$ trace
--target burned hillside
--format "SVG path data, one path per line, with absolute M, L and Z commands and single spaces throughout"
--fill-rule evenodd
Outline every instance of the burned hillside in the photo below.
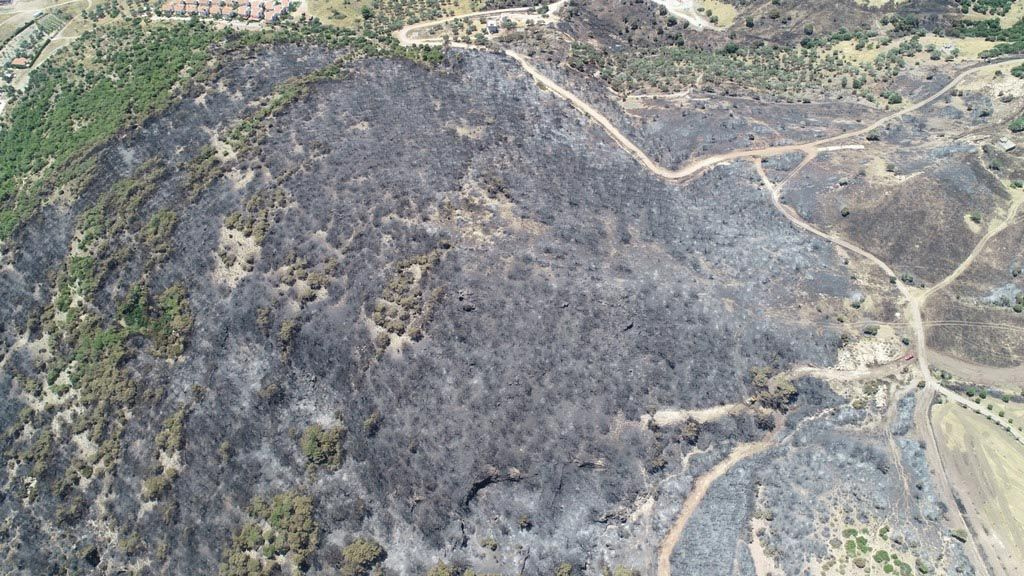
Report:
M 48 208 L 5 251 L 4 289 L 15 306 L 4 309 L 5 485 L 14 490 L 0 505 L 12 531 L 4 553 L 25 574 L 92 566 L 105 573 L 140 565 L 144 573 L 226 572 L 253 559 L 247 549 L 277 555 L 280 566 L 327 572 L 347 561 L 337 551 L 363 536 L 383 544 L 389 569 L 412 574 L 443 559 L 501 571 L 522 564 L 529 573 L 550 572 L 557 564 L 642 566 L 648 550 L 598 550 L 595 536 L 653 485 L 647 470 L 656 453 L 692 449 L 686 439 L 656 434 L 639 422 L 652 407 L 700 408 L 746 401 L 753 367 L 832 362 L 839 335 L 787 319 L 778 310 L 831 306 L 850 292 L 841 264 L 825 244 L 799 234 L 771 211 L 749 165 L 723 166 L 685 185 L 654 179 L 572 107 L 533 86 L 512 61 L 499 56 L 456 54 L 435 67 L 394 60 L 362 60 L 314 82 L 262 122 L 262 135 L 238 138 L 236 118 L 245 118 L 289 83 L 248 62 L 222 72 L 223 91 L 195 95 L 97 153 L 102 166 L 75 205 Z M 120 189 L 139 196 L 122 229 L 94 251 L 109 268 L 71 285 L 68 304 L 60 296 L 76 267 L 91 207 Z M 93 366 L 132 386 L 106 397 L 108 425 L 94 434 L 79 414 Z M 325 65 L 275 48 L 265 57 L 298 75 Z M 70 336 L 58 334 L 69 311 L 89 319 Z M 753 420 L 739 417 L 728 436 L 756 435 Z M 269 529 L 268 543 L 246 541 L 247 529 Z M 69 365 L 62 364 L 61 341 L 73 347 Z M 713 425 L 701 432 L 703 443 L 715 440 Z M 245 100 L 231 95 L 249 81 Z

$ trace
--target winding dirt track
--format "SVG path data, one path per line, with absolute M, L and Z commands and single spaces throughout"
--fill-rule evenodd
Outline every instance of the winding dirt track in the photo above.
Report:
M 925 299 L 938 292 L 954 281 L 968 269 L 990 240 L 1016 221 L 1022 202 L 1024 202 L 1024 194 L 1021 197 L 1013 200 L 1004 219 L 995 226 L 991 227 L 963 262 L 951 273 L 948 276 L 926 290 L 922 296 Z
M 952 401 L 973 409 L 974 404 L 965 396 L 941 386 L 933 376 L 929 364 L 925 330 L 921 310 L 930 296 L 953 282 L 969 267 L 991 238 L 1009 226 L 1015 219 L 1021 205 L 1020 199 L 1013 203 L 1005 220 L 987 233 L 961 265 L 943 280 L 926 290 L 913 290 L 901 281 L 889 265 L 870 252 L 838 236 L 822 231 L 801 218 L 794 209 L 782 203 L 780 190 L 821 152 L 831 151 L 837 147 L 827 145 L 868 134 L 890 122 L 926 106 L 940 98 L 971 75 L 1024 61 L 1020 58 L 979 65 L 962 72 L 930 96 L 875 121 L 859 129 L 804 143 L 739 150 L 697 158 L 673 169 L 660 165 L 623 133 L 601 112 L 541 72 L 523 55 L 506 49 L 505 54 L 517 61 L 538 84 L 566 101 L 601 126 L 613 140 L 652 173 L 669 180 L 678 180 L 690 177 L 721 163 L 744 158 L 753 159 L 758 173 L 771 195 L 773 206 L 796 227 L 867 259 L 893 279 L 896 287 L 905 300 L 906 323 L 912 331 L 919 372 L 926 385 L 918 404 L 917 425 L 921 438 L 928 437 L 927 451 L 935 469 L 940 491 L 947 502 L 953 503 L 952 494 L 937 448 L 938 442 L 930 420 L 929 408 L 936 392 Z M 738 462 L 770 447 L 774 441 L 774 435 L 758 442 L 740 445 L 724 460 L 698 479 L 675 522 L 659 548 L 658 576 L 670 576 L 672 554 L 692 513 L 696 510 L 711 484 Z M 773 183 L 764 171 L 762 159 L 791 153 L 803 153 L 804 159 L 780 184 Z M 396 38 L 404 45 L 422 43 L 438 45 L 443 42 L 435 38 L 412 39 L 410 33 L 455 19 L 518 12 L 523 9 L 512 9 L 481 12 L 413 25 L 396 32 Z M 970 538 L 968 548 L 972 563 L 985 574 L 989 574 L 974 538 Z M 1010 431 L 1017 440 L 1024 443 L 1024 436 L 1004 419 L 993 414 L 992 421 Z M 969 526 L 957 507 L 951 506 L 963 527 Z M 461 44 L 448 44 L 454 47 L 476 49 L 480 47 Z M 902 466 L 896 453 L 896 465 Z
M 892 114 L 887 115 L 860 129 L 804 143 L 739 150 L 707 156 L 690 161 L 675 169 L 664 167 L 649 157 L 642 149 L 626 136 L 601 112 L 544 74 L 528 61 L 527 57 L 512 51 L 505 51 L 506 55 L 516 60 L 539 84 L 568 102 L 600 125 L 617 144 L 632 155 L 652 173 L 669 180 L 685 179 L 721 163 L 744 158 L 763 158 L 794 153 L 803 153 L 812 159 L 817 153 L 819 148 L 839 141 L 866 135 L 892 121 L 931 104 L 972 74 L 1005 66 L 1008 61 L 977 66 L 961 73 L 932 95 Z
M 756 164 L 758 173 L 771 193 L 774 206 L 793 224 L 815 235 L 855 252 L 871 261 L 895 280 L 897 287 L 906 300 L 907 322 L 916 335 L 914 339 L 919 368 L 926 385 L 915 411 L 915 424 L 920 438 L 928 438 L 926 453 L 935 475 L 943 500 L 950 504 L 962 528 L 971 529 L 965 517 L 956 504 L 938 447 L 938 440 L 932 424 L 930 409 L 936 392 L 943 395 L 946 399 L 971 409 L 975 409 L 973 402 L 962 394 L 941 386 L 932 374 L 929 364 L 929 354 L 921 311 L 930 296 L 952 282 L 966 270 L 992 237 L 1004 230 L 1015 221 L 1021 204 L 1021 199 L 1013 201 L 1004 220 L 992 228 L 978 243 L 964 262 L 931 289 L 913 291 L 898 279 L 887 264 L 872 254 L 832 234 L 825 233 L 800 218 L 792 208 L 781 204 L 781 187 L 814 158 L 809 154 L 800 165 L 779 185 L 773 184 L 765 173 L 760 158 Z M 989 575 L 989 570 L 975 538 L 971 537 L 967 549 L 973 563 L 984 575 Z M 1019 442 L 1024 443 L 1024 435 L 1005 418 L 994 414 L 986 414 L 992 421 L 1009 432 Z M 905 485 L 907 481 L 894 440 L 889 434 L 888 440 L 894 453 L 894 462 Z
M 504 50 L 505 54 L 517 61 L 536 82 L 566 101 L 600 125 L 617 144 L 632 155 L 652 173 L 669 180 L 678 180 L 692 176 L 718 164 L 742 158 L 763 158 L 799 152 L 812 156 L 817 153 L 819 148 L 839 141 L 866 135 L 892 121 L 922 108 L 939 99 L 969 76 L 987 70 L 993 70 L 1011 63 L 1024 63 L 1024 58 L 1003 60 L 999 62 L 979 65 L 963 71 L 930 96 L 883 117 L 862 128 L 812 141 L 796 144 L 746 149 L 711 155 L 689 161 L 674 169 L 663 166 L 652 159 L 636 144 L 619 130 L 605 115 L 588 103 L 544 74 L 523 55 L 511 50 Z M 530 9 L 515 8 L 477 12 L 409 25 L 395 32 L 394 37 L 404 46 L 419 44 L 434 45 L 445 44 L 440 38 L 413 38 L 413 33 L 459 19 L 522 13 Z M 566 0 L 549 5 L 548 18 L 555 19 L 554 15 Z M 453 47 L 469 49 L 482 49 L 478 46 L 459 43 L 448 43 Z
M 690 493 L 686 497 L 676 520 L 664 538 L 658 554 L 658 565 L 657 572 L 658 576 L 671 576 L 671 557 L 682 534 L 689 520 L 703 499 L 711 485 L 720 477 L 731 469 L 736 463 L 766 450 L 775 444 L 774 432 L 758 442 L 740 444 L 730 453 L 728 457 L 717 464 L 709 471 L 696 480 Z
M 518 8 L 496 9 L 475 12 L 447 17 L 439 19 L 411 24 L 396 31 L 394 35 L 403 46 L 419 44 L 436 45 L 441 43 L 440 39 L 420 38 L 412 38 L 413 34 L 430 29 L 435 26 L 458 20 L 482 17 L 527 13 L 534 7 L 520 7 Z M 565 0 L 549 6 L 549 11 L 556 11 Z

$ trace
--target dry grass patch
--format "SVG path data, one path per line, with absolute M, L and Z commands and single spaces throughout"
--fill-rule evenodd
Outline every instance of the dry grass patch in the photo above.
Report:
M 955 38 L 938 36 L 930 34 L 921 37 L 920 42 L 922 46 L 927 47 L 931 45 L 941 48 L 950 45 L 956 48 L 960 52 L 957 60 L 972 59 L 978 59 L 981 52 L 991 49 L 998 43 L 991 42 L 981 38 Z M 922 55 L 927 58 L 926 54 Z
M 871 7 L 881 7 L 891 3 L 894 6 L 898 6 L 907 0 L 855 0 L 858 4 L 865 5 Z
M 951 472 L 955 480 L 953 484 L 961 498 L 969 503 L 968 510 L 973 518 L 977 538 L 999 564 L 1009 567 L 1024 565 L 1024 498 L 1019 497 L 1024 491 L 1024 448 L 1004 430 L 973 410 L 949 403 L 933 407 L 934 423 L 947 471 Z
M 943 37 L 930 34 L 921 37 L 919 41 L 924 50 L 916 55 L 907 59 L 909 64 L 921 64 L 934 62 L 930 59 L 929 49 L 933 47 L 940 49 L 944 56 L 956 50 L 956 55 L 952 61 L 959 62 L 978 59 L 981 52 L 989 50 L 997 44 L 980 38 L 955 38 Z M 874 62 L 876 58 L 897 46 L 900 41 L 894 41 L 885 46 L 879 45 L 878 38 L 872 38 L 863 48 L 857 49 L 858 40 L 854 39 L 838 42 L 824 50 L 830 52 L 834 50 L 848 60 L 861 65 Z
M 730 27 L 734 22 L 737 16 L 737 9 L 732 5 L 720 0 L 701 0 L 700 4 L 704 7 L 705 13 L 708 17 L 717 16 L 717 25 L 726 28 Z

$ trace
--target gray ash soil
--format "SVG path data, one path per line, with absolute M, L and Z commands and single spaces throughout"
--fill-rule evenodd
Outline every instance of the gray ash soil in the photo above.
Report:
M 234 164 L 241 182 L 223 176 L 193 195 L 185 166 L 210 133 L 252 113 L 246 99 L 329 60 L 277 48 L 265 57 L 224 67 L 225 90 L 184 102 L 98 152 L 102 168 L 70 208 L 51 207 L 23 230 L 7 253 L 2 274 L 5 369 L 0 377 L 0 422 L 11 428 L 29 409 L 31 424 L 3 437 L 8 463 L 18 460 L 47 425 L 55 433 L 50 466 L 36 479 L 24 465 L 0 470 L 4 487 L 36 486 L 0 497 L 6 572 L 26 575 L 70 571 L 111 573 L 136 565 L 142 574 L 216 572 L 254 497 L 296 490 L 312 497 L 319 544 L 304 566 L 310 574 L 336 574 L 340 546 L 367 535 L 384 545 L 393 574 L 424 573 L 437 559 L 501 572 L 550 573 L 564 561 L 596 574 L 604 566 L 631 566 L 647 573 L 664 526 L 645 532 L 630 515 L 637 502 L 679 471 L 682 454 L 762 434 L 749 415 L 703 426 L 696 442 L 639 425 L 640 416 L 657 407 L 697 408 L 745 401 L 752 393 L 751 368 L 833 363 L 840 335 L 770 312 L 786 306 L 811 308 L 849 295 L 848 275 L 829 246 L 794 229 L 773 211 L 749 163 L 722 166 L 683 186 L 655 179 L 568 104 L 535 87 L 513 61 L 489 54 L 460 54 L 433 70 L 406 61 L 371 60 L 354 63 L 345 79 L 320 81 L 273 118 L 265 139 Z M 101 482 L 83 482 L 83 509 L 55 520 L 67 502 L 57 480 L 77 449 L 53 408 L 34 412 L 24 404 L 26 382 L 43 380 L 46 363 L 33 352 L 58 269 L 69 248 L 74 223 L 92 199 L 154 158 L 171 168 L 139 210 L 144 218 L 163 209 L 179 214 L 168 254 L 154 266 L 138 238 L 117 239 L 124 260 L 102 277 L 94 304 L 112 322 L 130 286 L 142 278 L 155 290 L 183 284 L 194 321 L 181 357 L 167 361 L 136 341 L 122 368 L 141 389 L 121 437 L 117 466 Z M 269 195 L 284 199 L 273 205 L 259 255 L 234 286 L 222 278 L 217 243 L 226 217 Z M 731 502 L 729 511 L 700 520 L 686 538 L 732 539 L 744 533 L 749 517 L 749 468 L 710 492 L 709 506 Z M 185 407 L 179 474 L 156 505 L 142 502 L 141 486 L 154 472 L 155 441 L 164 421 Z M 298 439 L 310 424 L 341 421 L 347 425 L 344 463 L 337 471 L 308 469 Z M 842 455 L 856 470 L 885 456 L 856 446 L 842 430 L 809 463 Z M 789 450 L 760 459 L 788 478 Z M 400 302 L 402 311 L 389 320 L 377 313 L 382 298 Z M 777 500 L 796 499 L 794 485 L 779 480 Z M 883 473 L 866 469 L 864 482 L 881 482 Z M 662 468 L 650 464 L 662 452 L 671 456 Z
M 921 445 L 910 437 L 914 399 L 910 395 L 898 406 L 892 429 L 911 491 L 908 495 L 878 426 L 879 407 L 853 408 L 819 379 L 797 380 L 800 399 L 788 416 L 776 447 L 737 463 L 713 485 L 691 518 L 673 556 L 673 574 L 732 574 L 738 565 L 742 573 L 753 573 L 751 553 L 746 543 L 757 540 L 776 568 L 786 574 L 817 573 L 823 563 L 843 559 L 846 554 L 833 543 L 846 528 L 887 526 L 893 537 L 871 546 L 937 566 L 948 561 L 949 573 L 974 573 L 959 543 L 945 538 L 942 520 L 947 511 L 938 499 Z M 765 520 L 755 532 L 750 524 L 752 517 Z M 690 467 L 698 473 L 702 470 L 699 464 Z

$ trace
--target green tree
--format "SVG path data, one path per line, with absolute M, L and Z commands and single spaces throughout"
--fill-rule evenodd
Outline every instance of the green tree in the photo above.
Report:
M 306 428 L 300 441 L 301 449 L 309 464 L 334 468 L 340 467 L 344 458 L 344 452 L 343 443 L 346 436 L 346 430 L 343 424 L 326 428 L 318 424 L 313 424 Z
M 370 574 L 372 570 L 386 558 L 386 553 L 383 547 L 371 538 L 360 537 L 347 546 L 342 550 L 343 562 L 341 572 L 343 576 L 365 576 Z

